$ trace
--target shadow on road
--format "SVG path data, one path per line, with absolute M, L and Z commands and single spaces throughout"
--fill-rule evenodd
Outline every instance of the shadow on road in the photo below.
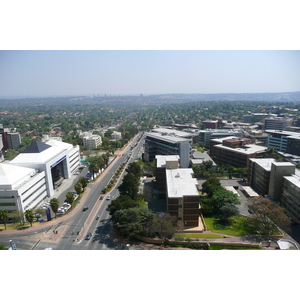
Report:
M 112 224 L 110 219 L 105 219 L 107 220 L 102 220 L 100 221 L 101 225 L 97 227 L 93 236 L 92 243 L 97 242 L 106 246 L 108 249 L 113 250 L 122 250 L 126 248 L 126 244 L 129 242 L 117 235 L 113 229 Z

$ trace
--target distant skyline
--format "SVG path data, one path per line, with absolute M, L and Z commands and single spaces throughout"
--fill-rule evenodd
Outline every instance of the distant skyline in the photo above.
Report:
M 25 51 L 21 50 L 12 51 L 2 50 L 0 54 L 0 98 L 6 98 L 37 97 L 98 94 L 103 95 L 163 94 L 184 93 L 244 93 L 287 92 L 300 91 L 300 51 L 290 50 L 238 50 L 234 51 L 228 50 L 125 50 L 52 50 L 48 51 L 32 50 Z

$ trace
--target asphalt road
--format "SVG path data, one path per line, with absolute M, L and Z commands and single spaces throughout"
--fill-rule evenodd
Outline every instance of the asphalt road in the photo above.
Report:
M 26 233 L 26 230 L 14 235 L 13 242 L 17 245 L 17 249 L 28 250 L 32 249 L 37 250 L 41 250 L 47 248 L 51 248 L 54 250 L 93 250 L 120 249 L 120 244 L 111 236 L 112 228 L 108 207 L 112 200 L 116 198 L 119 194 L 117 187 L 122 182 L 122 178 L 125 174 L 124 171 L 114 189 L 110 192 L 111 196 L 111 200 L 104 199 L 100 200 L 101 192 L 108 183 L 122 163 L 126 161 L 127 157 L 130 156 L 129 163 L 134 161 L 141 157 L 142 153 L 143 138 L 133 150 L 129 149 L 136 144 L 140 134 L 132 140 L 126 151 L 122 156 L 118 158 L 108 171 L 101 175 L 101 180 L 94 184 L 89 184 L 90 192 L 84 206 L 88 206 L 88 210 L 84 211 L 77 206 L 74 210 L 78 210 L 73 217 L 43 229 L 38 229 L 36 232 Z M 61 204 L 65 201 L 65 194 L 69 191 L 74 191 L 74 185 L 80 176 L 84 176 L 87 172 L 87 167 L 80 174 L 71 178 L 62 185 L 56 193 L 55 197 L 59 199 Z M 43 241 L 43 236 L 52 230 L 63 231 L 59 240 L 54 239 L 53 242 Z M 92 238 L 86 241 L 83 235 L 79 242 L 76 241 L 77 237 L 77 232 L 92 232 Z M 0 233 L 0 243 L 10 247 L 9 239 L 12 239 L 6 235 L 2 237 Z M 98 220 L 95 219 L 98 214 L 100 216 Z M 93 218 L 91 222 L 86 222 L 91 219 Z

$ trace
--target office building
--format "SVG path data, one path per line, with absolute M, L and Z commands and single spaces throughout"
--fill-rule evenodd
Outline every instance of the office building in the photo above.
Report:
M 102 145 L 102 139 L 100 135 L 95 135 L 90 132 L 83 132 L 85 133 L 80 133 L 79 135 L 83 140 L 83 145 L 89 148 L 90 149 L 96 149 L 97 147 Z
M 123 137 L 122 136 L 121 132 L 114 131 L 111 135 L 111 139 L 119 140 Z
M 73 172 L 79 167 L 80 163 L 79 146 L 74 146 L 70 144 L 54 140 L 50 140 L 45 143 L 35 141 L 23 152 L 21 153 L 11 161 L 8 163 L 12 166 L 15 166 L 35 169 L 40 173 L 44 172 L 45 176 L 47 191 L 47 196 L 51 197 L 53 195 L 54 191 L 62 182 L 66 177 L 66 179 L 70 178 Z
M 245 138 L 241 139 L 232 136 L 219 139 L 212 139 L 210 143 L 210 156 L 215 163 L 220 164 L 226 165 L 230 165 L 237 168 L 244 168 L 248 166 L 248 162 L 250 158 L 257 158 L 262 157 L 267 149 L 266 147 L 256 145 L 254 140 Z
M 259 113 L 251 113 L 251 114 L 243 116 L 243 122 L 245 123 L 249 123 L 264 122 L 265 117 L 266 118 L 273 117 L 277 117 L 277 114 Z
M 167 200 L 167 207 L 169 213 L 177 218 L 178 224 L 179 229 L 184 229 L 190 227 L 195 227 L 199 226 L 200 209 L 198 188 L 198 184 L 197 180 L 193 177 L 193 173 L 192 169 L 182 168 L 177 169 L 166 169 Z
M 21 143 L 21 138 L 19 133 L 13 132 L 15 133 L 8 133 L 7 136 L 7 143 L 8 149 L 12 149 L 17 150 Z
M 40 205 L 47 196 L 47 188 L 46 183 L 45 172 L 34 169 L 35 168 L 22 167 L 2 162 L 4 163 L 0 163 L 0 210 L 7 210 L 10 214 L 10 212 L 17 211 L 23 213 L 28 209 L 33 209 Z
M 269 134 L 269 136 L 266 142 L 266 146 L 269 147 L 274 147 L 275 150 L 282 152 L 284 152 L 296 155 L 300 155 L 299 149 L 300 145 L 300 132 L 289 131 L 279 130 L 266 130 L 265 132 Z
M 205 130 L 200 130 L 199 133 L 199 142 L 200 142 L 204 143 L 206 147 L 209 147 L 211 138 L 212 139 L 217 139 L 230 136 L 234 136 L 240 138 L 242 138 L 244 133 L 244 130 L 238 129 L 207 129 Z
M 180 157 L 177 155 L 156 155 L 156 185 L 157 189 L 161 191 L 165 191 L 166 189 L 166 169 L 176 169 L 180 168 L 180 163 L 179 165 Z
M 204 128 L 211 129 L 216 129 L 218 128 L 220 124 L 218 120 L 204 120 L 206 121 L 202 121 L 202 124 Z
M 299 224 L 300 224 L 300 173 L 297 169 L 294 175 L 289 176 L 285 176 L 283 177 L 281 203 L 282 207 L 284 207 L 286 211 L 288 216 L 295 222 Z
M 274 130 L 286 130 L 287 127 L 293 125 L 293 120 L 292 118 L 278 117 L 271 117 L 269 118 L 265 118 L 264 121 L 264 129 L 267 130 L 273 129 Z
M 179 155 L 180 159 L 180 165 L 183 169 L 189 167 L 189 163 L 191 148 L 192 140 L 190 139 L 182 138 L 174 136 L 167 135 L 163 135 L 160 133 L 151 132 L 145 134 L 145 151 L 144 155 L 146 162 L 150 162 L 154 160 L 156 155 Z
M 295 165 L 289 162 L 276 162 L 276 160 L 271 158 L 265 158 L 263 159 L 249 159 L 248 180 L 251 187 L 259 194 L 265 196 L 269 196 L 272 200 L 276 201 L 280 201 L 282 190 L 282 184 L 284 176 L 290 176 L 295 173 L 296 168 Z

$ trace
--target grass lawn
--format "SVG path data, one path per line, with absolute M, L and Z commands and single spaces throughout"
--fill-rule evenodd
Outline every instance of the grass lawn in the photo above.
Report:
M 217 233 L 226 234 L 234 236 L 241 236 L 247 234 L 253 234 L 253 232 L 249 231 L 249 229 L 245 227 L 243 220 L 241 217 L 236 216 L 229 219 L 232 221 L 228 224 L 226 224 L 220 223 L 218 219 L 211 217 L 204 217 L 205 223 L 208 231 L 211 231 Z

